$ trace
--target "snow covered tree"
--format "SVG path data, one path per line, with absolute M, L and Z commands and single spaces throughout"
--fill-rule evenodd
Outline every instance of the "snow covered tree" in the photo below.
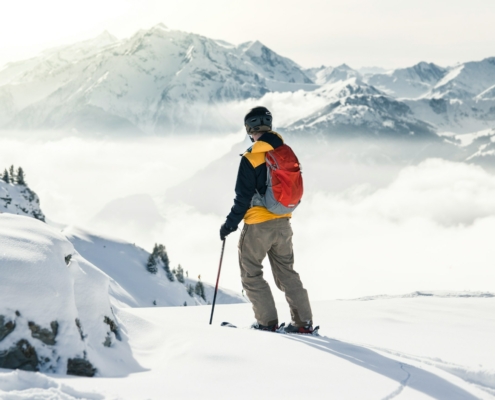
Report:
M 148 271 L 154 274 L 158 272 L 158 266 L 162 266 L 165 271 L 167 277 L 170 281 L 174 281 L 174 275 L 170 269 L 169 265 L 170 263 L 165 247 L 161 244 L 155 244 L 153 250 L 148 259 L 147 266 Z
M 187 291 L 190 296 L 193 297 L 194 289 L 194 287 L 190 284 L 188 284 L 187 287 Z
M 15 178 L 16 180 L 14 167 L 12 164 L 9 170 L 10 177 L 10 181 L 13 183 L 15 183 Z
M 16 183 L 19 185 L 27 186 L 26 182 L 25 181 L 25 175 L 23 170 L 20 166 L 17 171 L 16 178 Z
M 205 295 L 204 292 L 204 287 L 203 283 L 199 280 L 196 284 L 195 289 L 195 293 L 199 296 L 205 301 L 206 301 Z
M 149 272 L 153 274 L 156 274 L 158 271 L 157 265 L 156 264 L 156 260 L 152 252 L 149 257 L 147 262 L 146 267 Z
M 5 169 L 3 174 L 2 176 L 2 180 L 8 184 L 9 182 L 10 184 L 10 176 L 7 170 L 8 169 Z
M 157 247 L 157 254 L 160 258 L 163 264 L 163 267 L 169 280 L 174 282 L 174 276 L 171 271 L 170 268 L 170 261 L 168 255 L 164 246 L 160 244 Z
M 174 274 L 179 282 L 182 283 L 184 283 L 185 282 L 184 277 L 184 271 L 180 264 L 179 265 L 176 270 L 175 268 L 174 270 Z

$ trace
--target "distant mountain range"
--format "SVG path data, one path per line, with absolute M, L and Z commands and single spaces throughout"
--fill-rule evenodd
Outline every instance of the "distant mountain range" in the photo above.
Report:
M 268 94 L 282 93 L 287 97 L 304 91 L 304 102 L 315 102 L 304 117 L 281 128 L 298 131 L 303 130 L 335 135 L 359 134 L 413 136 L 431 136 L 443 131 L 462 133 L 491 128 L 495 122 L 495 57 L 445 68 L 427 62 L 386 72 L 377 68 L 355 70 L 345 64 L 335 67 L 324 66 L 305 70 L 292 60 L 279 55 L 258 41 L 236 45 L 195 34 L 169 29 L 161 23 L 149 29 L 139 31 L 130 38 L 119 40 L 106 32 L 91 40 L 48 50 L 31 59 L 7 64 L 0 69 L 0 127 L 4 129 L 55 129 L 124 134 L 162 134 L 178 132 L 230 131 L 239 129 L 238 109 L 246 108 L 257 100 L 260 104 Z

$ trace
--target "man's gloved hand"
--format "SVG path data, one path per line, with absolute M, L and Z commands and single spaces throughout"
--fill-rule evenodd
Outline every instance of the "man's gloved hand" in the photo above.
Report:
M 237 228 L 233 228 L 227 225 L 227 223 L 225 223 L 221 226 L 220 231 L 220 237 L 222 241 L 225 240 L 226 236 L 227 236 L 231 233 L 237 230 Z

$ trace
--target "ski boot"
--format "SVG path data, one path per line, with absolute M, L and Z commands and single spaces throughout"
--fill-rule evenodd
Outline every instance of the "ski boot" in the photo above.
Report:
M 253 329 L 265 331 L 276 332 L 279 328 L 278 324 L 268 325 L 264 325 L 257 323 L 259 322 L 255 322 L 251 325 L 251 329 Z
M 313 327 L 311 323 L 307 325 L 301 326 L 297 326 L 292 322 L 285 326 L 284 323 L 279 330 L 280 333 L 285 333 L 290 334 L 294 333 L 299 334 L 309 334 L 317 336 L 318 334 L 319 326 L 318 326 L 314 328 Z

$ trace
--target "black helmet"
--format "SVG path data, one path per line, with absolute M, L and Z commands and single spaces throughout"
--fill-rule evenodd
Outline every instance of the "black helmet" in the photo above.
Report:
M 247 133 L 250 134 L 258 132 L 263 132 L 272 130 L 272 114 L 266 107 L 259 106 L 250 110 L 246 115 L 244 119 L 244 122 Z

